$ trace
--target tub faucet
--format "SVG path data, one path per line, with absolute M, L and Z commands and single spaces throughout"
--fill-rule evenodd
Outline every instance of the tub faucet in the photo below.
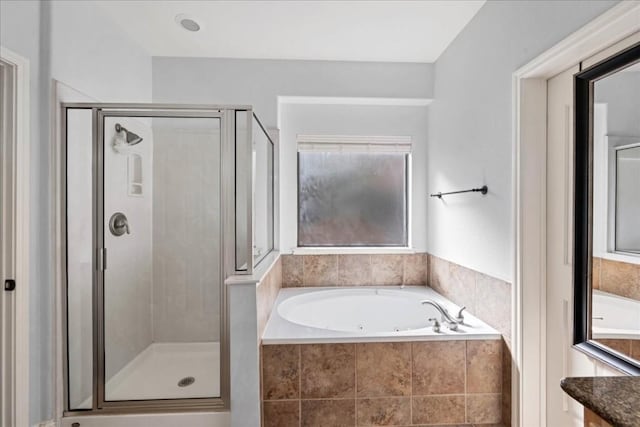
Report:
M 459 322 L 454 318 L 450 315 L 446 309 L 436 302 L 432 300 L 421 300 L 421 304 L 425 305 L 426 304 L 433 306 L 441 314 L 442 322 L 446 324 L 449 329 L 453 331 L 457 330 Z

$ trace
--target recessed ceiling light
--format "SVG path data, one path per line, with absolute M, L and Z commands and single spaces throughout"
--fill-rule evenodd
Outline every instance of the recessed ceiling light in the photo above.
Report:
M 191 32 L 195 32 L 199 31 L 201 27 L 194 19 L 188 16 L 183 14 L 178 14 L 180 15 L 176 15 L 175 20 L 180 26 L 186 30 Z

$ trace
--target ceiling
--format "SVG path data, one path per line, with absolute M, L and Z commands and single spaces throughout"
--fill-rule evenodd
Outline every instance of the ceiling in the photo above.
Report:
M 433 63 L 483 5 L 484 1 L 239 1 L 166 1 L 109 0 L 97 2 L 131 38 L 154 56 L 176 56 L 199 57 L 321 60 L 401 62 Z M 177 24 L 175 18 L 179 14 L 183 14 L 199 23 L 201 29 L 197 32 L 188 32 Z

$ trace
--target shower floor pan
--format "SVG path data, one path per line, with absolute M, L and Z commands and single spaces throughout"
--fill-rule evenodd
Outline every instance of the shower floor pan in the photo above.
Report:
M 215 397 L 220 396 L 220 348 L 218 342 L 210 343 L 154 343 L 150 345 L 112 377 L 107 383 L 105 389 L 105 401 L 134 400 L 169 399 Z

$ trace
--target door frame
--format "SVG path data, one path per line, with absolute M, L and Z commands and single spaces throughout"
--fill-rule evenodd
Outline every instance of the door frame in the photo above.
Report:
M 29 233 L 30 211 L 29 207 L 30 163 L 30 65 L 28 59 L 0 45 L 0 58 L 6 67 L 11 69 L 14 94 L 11 111 L 13 125 L 12 136 L 9 140 L 14 156 L 9 159 L 4 158 L 0 159 L 11 177 L 11 185 L 9 189 L 12 193 L 14 217 L 13 225 L 15 241 L 12 249 L 15 253 L 14 266 L 14 279 L 16 283 L 13 305 L 14 315 L 8 344 L 4 339 L 1 343 L 3 355 L 7 350 L 12 353 L 12 369 L 14 374 L 9 379 L 10 394 L 3 397 L 3 407 L 12 408 L 13 425 L 29 425 L 29 317 Z M 2 223 L 3 228 L 9 226 Z M 3 284 L 5 278 L 1 277 Z M 0 292 L 5 292 L 3 288 Z
M 557 74 L 640 30 L 640 3 L 622 1 L 517 70 L 512 74 L 512 137 L 513 217 L 515 244 L 513 264 L 516 273 L 514 299 L 514 323 L 516 327 L 512 398 L 512 418 L 516 426 L 542 426 L 546 425 L 546 250 L 546 174 L 547 80 Z M 571 338 L 572 321 L 569 317 L 563 327 L 569 329 L 563 333 Z M 562 351 L 570 351 L 572 343 L 567 341 L 567 348 Z

